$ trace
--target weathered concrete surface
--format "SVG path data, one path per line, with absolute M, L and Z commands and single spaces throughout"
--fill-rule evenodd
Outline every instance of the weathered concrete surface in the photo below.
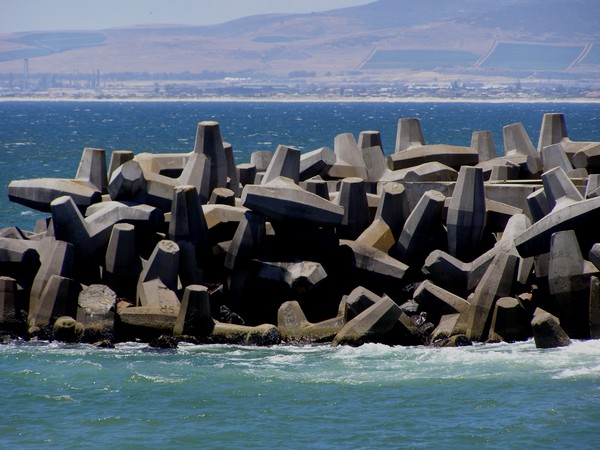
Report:
M 438 182 L 449 181 L 455 181 L 458 176 L 458 172 L 453 168 L 439 162 L 433 161 L 431 162 L 427 162 L 409 167 L 384 172 L 381 177 L 381 181 L 388 183 L 389 182 L 413 182 L 440 181 Z
M 432 145 L 426 145 L 419 147 L 412 147 L 406 150 L 393 154 L 388 157 L 388 165 L 393 171 L 411 167 L 430 162 L 437 162 L 458 171 L 461 166 L 475 166 L 478 162 L 478 152 L 470 147 L 449 145 L 447 144 L 434 144 Z
M 96 187 L 85 181 L 64 179 L 58 179 L 40 178 L 42 179 L 18 180 L 10 181 L 8 188 L 8 194 L 10 201 L 15 202 L 39 211 L 46 212 L 50 212 L 52 201 L 63 196 L 67 196 L 71 197 L 79 209 L 83 210 L 93 204 L 101 201 L 102 197 L 102 193 Z
M 488 336 L 495 304 L 499 298 L 511 296 L 516 277 L 518 265 L 518 258 L 512 254 L 500 253 L 493 260 L 480 283 L 475 290 L 473 298 L 470 302 L 471 306 L 466 317 L 467 330 L 466 334 L 471 340 L 482 341 L 486 340 Z
M 158 243 L 140 275 L 137 286 L 137 303 L 139 306 L 159 308 L 170 314 L 177 315 L 179 311 L 180 303 L 176 293 L 178 291 L 179 247 L 175 242 L 168 240 L 163 240 Z
M 219 123 L 212 121 L 203 121 L 198 123 L 194 149 L 194 153 L 206 155 L 210 162 L 210 174 L 208 196 L 215 187 L 227 187 L 227 178 L 228 170 L 227 157 L 224 150 L 223 141 L 221 136 Z M 192 184 L 190 183 L 179 183 L 182 184 Z M 198 189 L 199 193 L 203 190 Z
M 480 163 L 494 159 L 498 156 L 491 131 L 475 131 L 472 133 L 471 144 L 471 148 L 477 151 L 479 158 L 479 163 Z
M 92 285 L 83 287 L 78 297 L 77 322 L 81 323 L 84 328 L 82 339 L 86 342 L 97 342 L 103 340 L 114 340 L 114 328 L 117 297 L 116 293 L 107 286 L 98 284 Z
M 413 299 L 418 303 L 421 308 L 427 312 L 428 320 L 435 324 L 438 323 L 442 316 L 451 314 L 462 313 L 468 310 L 470 306 L 466 300 L 436 285 L 428 280 L 424 280 L 414 292 Z
M 554 316 L 544 311 L 542 311 L 535 314 L 531 322 L 536 348 L 553 348 L 566 346 L 570 345 L 571 341 L 560 325 L 560 321 Z
M 314 323 L 310 323 L 307 319 L 298 302 L 294 301 L 289 301 L 282 304 L 278 310 L 278 328 L 284 341 L 292 343 L 316 343 L 331 342 L 335 336 L 341 329 L 345 325 L 346 321 L 342 315 L 338 314 L 338 316 L 322 322 Z
M 299 180 L 304 181 L 316 176 L 320 176 L 326 174 L 336 161 L 336 156 L 330 148 L 326 147 L 324 147 L 305 153 L 301 154 L 300 158 L 299 173 Z
M 589 262 L 584 260 L 574 231 L 568 230 L 554 233 L 551 238 L 548 271 L 548 283 L 550 296 L 547 303 L 542 307 L 559 318 L 562 327 L 570 338 L 590 338 L 589 322 L 590 301 L 590 271 L 595 271 L 594 275 L 598 275 L 597 269 Z
M 366 342 L 384 342 L 391 337 L 389 335 L 396 325 L 401 314 L 400 308 L 391 299 L 386 297 L 380 300 L 351 320 L 340 330 L 334 339 L 332 344 L 333 346 L 344 345 L 360 345 Z
M 510 297 L 504 297 L 497 300 L 494 311 L 490 327 L 489 340 L 495 340 L 499 339 L 507 342 L 524 341 L 531 337 L 533 333 L 531 327 L 531 317 L 525 308 L 518 299 Z
M 299 221 L 316 225 L 324 226 L 341 224 L 344 217 L 344 208 L 326 200 L 299 187 L 290 179 L 279 177 L 265 185 L 245 185 L 241 200 L 243 206 L 266 216 L 273 220 L 284 222 L 292 222 Z
M 107 175 L 106 159 L 105 150 L 94 148 L 84 148 L 75 178 L 90 183 L 103 194 L 107 194 L 107 188 L 108 184 Z
M 271 160 L 261 181 L 261 184 L 264 185 L 272 181 L 278 177 L 285 177 L 293 181 L 296 185 L 299 183 L 300 167 L 300 157 L 301 153 L 299 149 L 282 145 L 279 145 L 276 150 Z
M 328 172 L 328 175 L 333 178 L 338 178 L 357 177 L 367 181 L 368 177 L 367 168 L 363 159 L 362 154 L 352 134 L 350 133 L 344 133 L 336 136 L 334 142 L 334 151 L 336 158 L 335 162 Z
M 474 167 L 462 167 L 451 198 L 447 216 L 448 250 L 450 254 L 462 260 L 470 260 L 477 256 L 486 220 L 486 205 L 482 170 Z
M 407 219 L 402 232 L 399 238 L 396 250 L 397 255 L 400 260 L 411 265 L 420 266 L 431 251 L 437 247 L 443 237 L 445 241 L 446 236 L 442 232 L 442 216 L 445 198 L 444 195 L 436 191 L 427 191 L 413 210 Z
M 521 167 L 521 176 L 525 178 L 536 175 L 542 172 L 542 165 L 540 156 L 536 151 L 522 123 L 514 123 L 503 127 L 503 137 L 505 153 L 505 158 Z
M 550 249 L 550 239 L 553 233 L 566 230 L 574 230 L 578 237 L 582 240 L 586 241 L 585 237 L 589 237 L 593 236 L 596 225 L 600 219 L 600 197 L 594 198 L 571 203 L 557 210 L 554 210 L 536 222 L 530 227 L 520 236 L 516 238 L 515 244 L 520 254 L 524 257 L 535 256 L 540 254 L 547 253 Z M 587 247 L 582 250 L 585 251 L 589 249 Z
M 598 169 L 600 169 L 600 142 L 581 142 L 573 141 L 569 138 L 564 114 L 560 113 L 546 113 L 543 117 L 538 145 L 538 152 L 542 152 L 545 147 L 553 145 L 559 146 L 565 153 L 569 161 L 572 161 L 573 166 L 577 168 L 584 168 L 594 173 L 598 173 Z
M 209 291 L 205 286 L 195 285 L 189 285 L 185 289 L 178 316 L 173 329 L 173 335 L 202 336 L 210 335 L 214 329 L 215 323 L 211 316 Z
M 408 149 L 425 145 L 425 139 L 424 139 L 420 122 L 418 118 L 402 118 L 398 120 L 396 137 L 395 154 Z
M 368 227 L 370 220 L 369 207 L 364 182 L 361 178 L 351 177 L 353 178 L 345 178 L 341 181 L 340 190 L 336 203 L 342 207 L 344 212 L 343 222 L 337 228 L 337 233 L 340 238 L 345 239 L 355 239 Z

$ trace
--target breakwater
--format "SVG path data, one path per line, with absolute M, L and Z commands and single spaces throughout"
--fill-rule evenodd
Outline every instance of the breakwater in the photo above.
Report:
M 490 330 L 496 309 L 518 317 L 521 332 L 537 310 L 552 313 L 572 337 L 592 337 L 592 331 L 576 330 L 592 317 L 581 304 L 573 326 L 555 303 L 565 295 L 544 289 L 543 255 L 551 255 L 544 236 L 534 250 L 527 250 L 531 240 L 515 241 L 546 217 L 584 217 L 568 229 L 551 225 L 551 233 L 572 231 L 585 256 L 591 259 L 589 230 L 579 224 L 593 220 L 593 164 L 578 162 L 594 143 L 573 143 L 555 130 L 564 128 L 558 115 L 548 116 L 546 127 L 551 139 L 535 151 L 523 129 L 515 123 L 505 128 L 505 157 L 495 159 L 486 133 L 474 134 L 472 147 L 426 146 L 417 120 L 399 120 L 397 148 L 386 162 L 376 133 L 362 133 L 358 142 L 346 134 L 336 137 L 334 148 L 302 154 L 292 147 L 280 146 L 274 154 L 259 151 L 248 164 L 233 165 L 216 123 L 200 123 L 193 154 L 165 155 L 136 155 L 114 152 L 108 169 L 101 150 L 86 149 L 75 180 L 13 182 L 8 192 L 14 200 L 51 213 L 53 220 L 27 236 L 27 255 L 9 264 L 15 276 L 36 278 L 41 270 L 23 270 L 25 261 L 35 267 L 36 242 L 46 238 L 72 249 L 70 276 L 53 274 L 54 291 L 69 292 L 70 317 L 64 329 L 83 330 L 74 316 L 82 296 L 115 297 L 115 304 L 90 316 L 101 317 L 100 335 L 117 322 L 116 335 L 152 337 L 157 330 L 171 330 L 183 304 L 197 304 L 204 324 L 191 335 L 205 339 L 230 339 L 261 343 L 283 339 L 305 341 L 333 340 L 345 326 L 364 313 L 372 322 L 361 337 L 352 330 L 354 342 L 424 343 L 450 336 L 463 336 L 455 342 L 494 339 L 515 339 Z M 28 334 L 41 333 L 56 318 L 32 320 L 30 295 L 27 322 Z M 21 286 L 28 283 L 13 277 L 5 291 L 23 297 Z M 267 321 L 276 326 L 249 329 L 222 324 L 238 320 L 255 326 Z M 122 293 L 108 277 L 124 275 L 126 287 L 137 292 Z M 89 188 L 87 201 L 63 187 L 70 184 Z M 122 239 L 121 249 L 136 249 L 131 256 L 117 252 L 107 259 L 109 248 L 118 248 Z M 568 165 L 553 163 L 558 146 L 565 154 Z M 587 260 L 582 262 L 581 278 L 595 275 Z M 556 239 L 573 249 L 571 233 L 563 233 Z M 502 275 L 500 280 L 482 281 L 487 272 Z M 565 188 L 567 179 L 580 192 L 581 198 Z M 471 203 L 454 194 L 458 185 Z M 469 317 L 484 308 L 483 318 Z M 38 193 L 32 199 L 18 190 Z M 557 321 L 542 314 L 545 324 Z M 117 307 L 116 298 L 130 301 Z M 18 235 L 6 230 L 7 240 Z M 352 342 L 342 334 L 338 342 Z M 219 322 L 212 328 L 211 314 Z M 39 283 L 45 289 L 50 277 Z M 583 198 L 584 185 L 591 192 Z

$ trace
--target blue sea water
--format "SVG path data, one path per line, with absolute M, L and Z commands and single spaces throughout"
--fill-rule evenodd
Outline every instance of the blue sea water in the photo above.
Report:
M 357 139 L 360 130 L 376 130 L 381 132 L 385 153 L 394 152 L 397 122 L 400 117 L 419 117 L 427 143 L 443 143 L 468 146 L 474 130 L 491 130 L 499 152 L 503 153 L 502 126 L 521 121 L 536 146 L 543 114 L 549 112 L 565 112 L 570 138 L 580 141 L 600 141 L 600 103 L 581 104 L 557 103 L 280 103 L 256 102 L 0 102 L 0 227 L 16 225 L 31 229 L 35 220 L 43 216 L 26 208 L 7 202 L 7 185 L 11 180 L 44 177 L 74 178 L 83 147 L 106 148 L 108 159 L 113 150 L 131 150 L 135 152 L 188 152 L 192 150 L 198 121 L 218 120 L 223 138 L 232 144 L 237 162 L 248 162 L 250 153 L 256 150 L 275 150 L 278 144 L 290 145 L 308 151 L 325 146 L 333 147 L 335 135 L 351 131 Z
M 331 348 L 327 346 L 281 346 L 264 348 L 183 345 L 175 351 L 156 351 L 140 343 L 120 343 L 116 349 L 97 349 L 90 346 L 37 342 L 0 346 L 0 376 L 2 415 L 0 422 L 0 448 L 391 448 L 600 448 L 600 341 L 577 341 L 565 348 L 538 351 L 532 341 L 514 344 L 496 344 L 446 349 L 368 345 L 357 348 Z M 278 144 L 293 145 L 306 151 L 332 144 L 337 133 L 380 130 L 386 153 L 393 152 L 397 118 L 420 117 L 427 142 L 469 145 L 472 130 L 492 130 L 497 147 L 502 149 L 501 126 L 521 121 L 536 144 L 544 112 L 565 112 L 571 139 L 600 141 L 600 104 L 284 103 L 166 103 L 0 102 L 0 228 L 14 224 L 30 230 L 35 219 L 44 215 L 8 202 L 6 186 L 10 180 L 37 177 L 74 177 L 82 148 L 130 149 L 136 152 L 188 152 L 193 148 L 196 125 L 200 120 L 219 120 L 224 139 L 233 144 L 238 163 L 247 161 L 252 150 L 274 150 Z

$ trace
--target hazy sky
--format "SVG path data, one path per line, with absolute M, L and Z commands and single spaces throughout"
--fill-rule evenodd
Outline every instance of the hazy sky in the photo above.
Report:
M 150 23 L 203 25 L 220 23 L 249 15 L 280 12 L 297 13 L 326 10 L 369 3 L 374 0 L 0 0 L 0 34 L 20 31 L 98 29 Z

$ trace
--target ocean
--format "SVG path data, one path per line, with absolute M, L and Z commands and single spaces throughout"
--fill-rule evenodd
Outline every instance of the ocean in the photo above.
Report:
M 370 344 L 358 348 L 319 346 L 279 346 L 263 348 L 220 345 L 196 346 L 183 344 L 176 350 L 155 350 L 142 343 L 120 343 L 116 349 L 98 349 L 85 345 L 35 342 L 0 345 L 0 373 L 3 417 L 0 421 L 0 448 L 291 448 L 376 448 L 600 448 L 600 341 L 576 341 L 566 348 L 539 350 L 531 341 L 513 344 L 482 344 L 459 348 L 392 347 Z M 246 162 L 253 150 L 274 150 L 278 144 L 292 145 L 306 151 L 332 144 L 337 133 L 380 130 L 386 154 L 393 152 L 397 119 L 419 116 L 427 142 L 469 145 L 473 130 L 491 130 L 500 154 L 502 150 L 502 126 L 521 121 L 536 145 L 543 113 L 564 111 L 572 140 L 600 141 L 600 104 L 530 103 L 274 103 L 262 102 L 200 103 L 188 102 L 0 102 L 0 228 L 15 225 L 28 229 L 43 215 L 7 201 L 7 185 L 10 180 L 40 177 L 74 177 L 83 147 L 131 150 L 135 152 L 191 152 L 198 121 L 219 120 L 223 139 L 233 144 L 237 162 Z

